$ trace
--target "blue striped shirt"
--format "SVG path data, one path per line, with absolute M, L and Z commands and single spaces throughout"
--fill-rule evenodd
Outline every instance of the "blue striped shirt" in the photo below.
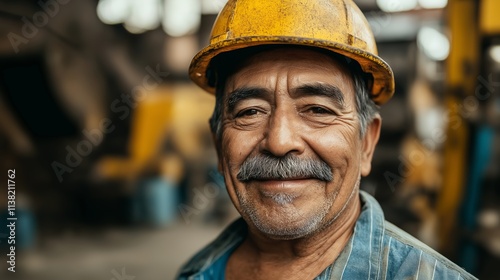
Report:
M 381 207 L 374 198 L 361 190 L 362 211 L 355 225 L 354 233 L 349 242 L 336 260 L 319 275 L 314 279 L 318 280 L 337 279 L 444 279 L 476 279 L 476 278 L 420 241 L 385 220 Z M 242 243 L 247 233 L 247 228 L 245 223 L 241 218 L 231 225 L 214 241 L 197 254 L 185 265 L 181 268 L 178 279 L 189 279 L 198 280 L 219 279 L 224 273 L 225 265 L 221 265 L 220 260 L 225 259 Z

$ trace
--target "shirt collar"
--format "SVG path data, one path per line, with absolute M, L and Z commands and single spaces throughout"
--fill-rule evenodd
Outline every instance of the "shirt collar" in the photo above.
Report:
M 322 279 L 341 279 L 343 275 L 348 275 L 350 279 L 376 279 L 381 266 L 380 262 L 383 251 L 383 246 L 384 224 L 385 218 L 382 210 L 376 199 L 364 191 L 360 191 L 360 197 L 362 205 L 361 213 L 356 223 L 353 235 L 347 245 L 334 263 L 317 278 Z
M 194 256 L 188 264 L 184 266 L 180 272 L 179 277 L 195 277 L 197 274 L 202 272 L 209 267 L 219 258 L 227 252 L 242 243 L 247 234 L 247 226 L 245 222 L 242 218 L 239 218 L 226 228 L 215 240 Z

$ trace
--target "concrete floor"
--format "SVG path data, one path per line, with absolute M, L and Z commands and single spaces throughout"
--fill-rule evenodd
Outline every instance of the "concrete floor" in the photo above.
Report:
M 181 265 L 198 250 L 217 236 L 228 223 L 221 225 L 203 225 L 199 223 L 188 224 L 181 222 L 176 222 L 175 224 L 163 229 L 142 229 L 138 230 L 124 229 L 115 229 L 102 231 L 98 233 L 90 233 L 66 234 L 46 240 L 35 249 L 27 252 L 17 252 L 16 273 L 7 272 L 6 255 L 2 251 L 0 269 L 0 279 L 45 280 L 134 280 L 173 279 Z

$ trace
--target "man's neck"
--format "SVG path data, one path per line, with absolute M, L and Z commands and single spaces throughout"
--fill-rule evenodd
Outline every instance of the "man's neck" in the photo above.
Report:
M 231 279 L 233 268 L 237 268 L 238 279 L 243 279 L 242 275 L 251 279 L 299 279 L 314 278 L 335 261 L 347 244 L 353 233 L 355 225 L 361 211 L 360 194 L 356 194 L 341 214 L 330 224 L 310 236 L 292 240 L 278 240 L 267 237 L 254 229 L 250 229 L 247 237 L 240 247 L 235 251 L 228 262 L 227 279 Z

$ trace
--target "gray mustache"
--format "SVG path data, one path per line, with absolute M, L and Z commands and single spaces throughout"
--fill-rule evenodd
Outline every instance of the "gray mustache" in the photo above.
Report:
M 302 178 L 312 178 L 328 182 L 333 180 L 333 174 L 329 166 L 324 161 L 317 159 L 303 159 L 291 154 L 289 154 L 283 157 L 277 157 L 270 155 L 260 155 L 249 158 L 243 163 L 237 175 L 237 179 L 243 182 L 254 180 L 280 180 Z

